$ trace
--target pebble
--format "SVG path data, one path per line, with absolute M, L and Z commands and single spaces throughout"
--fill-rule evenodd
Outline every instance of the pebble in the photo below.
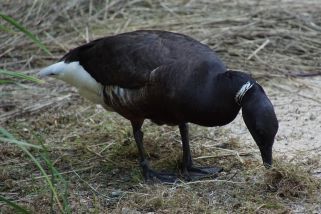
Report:
M 119 190 L 115 190 L 117 191 L 113 191 L 111 194 L 111 197 L 118 197 L 123 193 Z

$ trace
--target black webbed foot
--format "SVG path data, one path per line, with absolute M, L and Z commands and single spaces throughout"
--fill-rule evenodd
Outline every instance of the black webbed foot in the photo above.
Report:
M 145 160 L 140 163 L 141 168 L 142 167 L 144 179 L 147 181 L 151 180 L 152 181 L 159 181 L 162 183 L 174 183 L 178 180 L 176 175 L 174 173 L 164 172 L 157 172 L 149 168 L 148 161 Z
M 205 178 L 213 178 L 217 177 L 219 173 L 223 171 L 223 168 L 219 167 L 193 167 L 193 166 L 186 169 L 183 171 L 183 175 L 185 180 L 190 181 L 197 180 Z
M 144 175 L 145 173 L 144 177 L 146 181 L 150 181 L 148 180 L 154 181 L 158 181 L 162 183 L 167 183 L 172 184 L 177 182 L 178 180 L 177 176 L 173 173 L 163 172 L 158 172 L 151 170 L 149 170 L 146 176 L 145 172 Z

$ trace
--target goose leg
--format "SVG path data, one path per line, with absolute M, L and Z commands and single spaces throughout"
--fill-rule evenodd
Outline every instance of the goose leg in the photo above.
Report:
M 174 174 L 168 173 L 160 173 L 155 171 L 150 168 L 148 160 L 147 161 L 145 150 L 143 144 L 143 133 L 141 130 L 141 126 L 142 128 L 143 121 L 131 121 L 131 126 L 132 124 L 134 138 L 138 149 L 140 160 L 140 165 L 142 169 L 144 178 L 146 180 L 154 180 L 155 178 L 161 181 L 162 182 L 174 183 L 175 182 L 177 178 Z
M 179 125 L 179 128 L 181 136 L 183 151 L 183 156 L 182 171 L 184 176 L 186 180 L 193 180 L 202 178 L 207 177 L 211 177 L 216 175 L 224 169 L 220 167 L 194 167 L 191 155 L 189 141 L 188 131 L 188 127 L 187 123 L 183 123 Z

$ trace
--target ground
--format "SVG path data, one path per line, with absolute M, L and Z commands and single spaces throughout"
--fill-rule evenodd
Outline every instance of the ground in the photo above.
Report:
M 280 126 L 274 145 L 274 167 L 269 170 L 263 168 L 258 150 L 242 119 L 241 113 L 232 123 L 222 127 L 205 128 L 191 124 L 191 144 L 193 156 L 198 164 L 223 166 L 225 171 L 216 178 L 168 185 L 143 181 L 137 162 L 138 157 L 129 122 L 114 113 L 107 112 L 99 106 L 94 105 L 80 97 L 74 89 L 58 81 L 46 78 L 45 83 L 37 84 L 26 81 L 0 85 L 0 125 L 20 140 L 43 146 L 48 150 L 29 149 L 50 176 L 59 200 L 52 196 L 52 189 L 32 160 L 18 147 L 9 143 L 0 143 L 0 192 L 2 196 L 36 213 L 62 212 L 70 210 L 74 213 L 277 213 L 321 213 L 320 183 L 321 171 L 321 132 L 320 104 L 321 100 L 321 60 L 320 55 L 321 7 L 318 1 L 232 1 L 96 1 L 75 1 L 71 2 L 59 1 L 51 4 L 28 0 L 20 2 L 19 6 L 8 1 L 0 2 L 2 11 L 15 18 L 40 38 L 53 54 L 44 53 L 21 33 L 11 27 L 0 36 L 0 67 L 9 70 L 17 70 L 33 76 L 40 68 L 59 59 L 67 50 L 94 38 L 139 29 L 162 29 L 188 34 L 213 48 L 228 66 L 252 74 L 263 87 L 274 105 Z M 181 143 L 177 127 L 158 126 L 147 121 L 144 125 L 146 147 L 153 166 L 158 169 L 175 171 L 179 168 Z M 7 204 L 0 202 L 0 213 L 15 213 Z

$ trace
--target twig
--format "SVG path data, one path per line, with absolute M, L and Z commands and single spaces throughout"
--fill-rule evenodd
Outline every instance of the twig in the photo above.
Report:
M 216 183 L 220 182 L 225 183 L 242 184 L 244 184 L 247 182 L 239 182 L 227 180 L 197 180 L 199 181 L 184 182 L 181 184 L 175 184 L 178 186 L 183 186 L 192 184 L 207 183 Z
M 259 210 L 267 204 L 263 204 L 258 207 L 257 208 L 254 212 L 254 213 L 258 213 Z
M 235 154 L 237 158 L 243 165 L 244 161 L 240 156 L 242 155 L 238 154 L 240 153 L 234 150 L 231 150 L 217 147 L 217 149 L 230 152 L 234 153 L 234 156 Z M 193 158 L 196 159 L 201 159 L 210 158 L 219 157 L 230 156 L 228 155 L 220 155 L 222 156 L 218 155 L 220 156 L 204 156 Z M 242 156 L 246 156 L 244 154 L 248 155 L 250 153 L 243 153 Z
M 196 157 L 192 159 L 198 160 L 196 159 L 204 159 L 215 158 L 222 157 L 233 156 L 236 154 L 219 154 L 221 155 L 216 155 L 202 156 Z M 251 155 L 251 153 L 239 153 L 239 156 L 247 156 Z
M 237 170 L 231 177 L 226 180 L 229 181 L 233 179 L 237 174 Z
M 287 74 L 285 74 L 286 76 L 293 77 L 312 77 L 319 76 L 321 75 L 321 71 L 318 71 L 314 72 L 304 72 L 296 73 L 292 72 L 294 73 L 291 72 Z
M 268 38 L 264 43 L 255 50 L 247 59 L 248 60 L 250 60 L 253 56 L 257 55 L 258 52 L 265 48 L 266 45 L 269 44 L 270 40 Z

